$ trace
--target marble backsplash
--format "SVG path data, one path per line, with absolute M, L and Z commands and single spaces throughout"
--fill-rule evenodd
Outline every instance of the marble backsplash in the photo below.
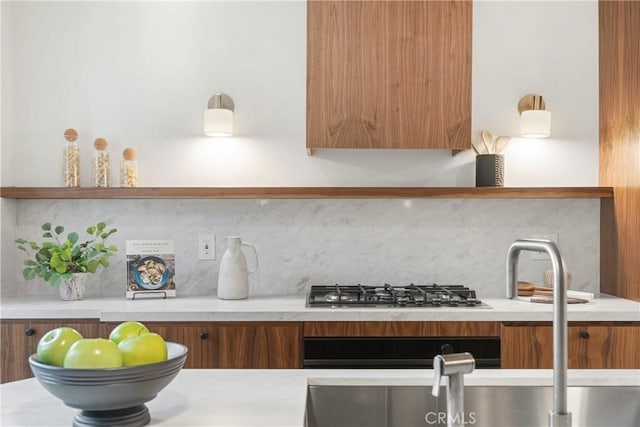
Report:
M 80 231 L 102 219 L 120 230 L 108 240 L 120 248 L 109 268 L 89 277 L 87 296 L 124 296 L 126 280 L 125 261 L 125 241 L 129 239 L 174 239 L 176 252 L 176 280 L 178 296 L 215 294 L 220 259 L 226 246 L 225 236 L 238 235 L 255 245 L 259 255 L 260 269 L 250 276 L 250 295 L 305 293 L 309 284 L 328 283 L 385 283 L 398 284 L 417 283 L 464 284 L 477 290 L 479 297 L 502 297 L 505 293 L 505 259 L 509 244 L 516 239 L 542 233 L 559 234 L 559 246 L 573 279 L 571 288 L 593 292 L 599 291 L 599 199 L 409 199 L 215 200 L 15 200 L 15 229 L 3 229 L 2 296 L 55 295 L 55 290 L 38 278 L 28 283 L 21 277 L 22 253 L 9 250 L 5 240 L 20 237 L 40 240 L 40 226 L 44 221 L 64 225 L 67 229 Z M 549 267 L 549 261 L 531 259 L 530 255 L 523 253 L 520 258 L 520 279 L 541 283 L 544 270 Z M 201 261 L 197 259 L 198 234 L 216 234 L 216 261 Z M 253 263 L 252 254 L 246 251 L 248 262 Z

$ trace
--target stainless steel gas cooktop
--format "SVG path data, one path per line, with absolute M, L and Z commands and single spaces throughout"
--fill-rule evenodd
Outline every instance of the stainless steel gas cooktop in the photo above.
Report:
M 331 285 L 312 285 L 307 296 L 307 307 L 329 307 L 333 308 L 348 307 L 476 307 L 483 305 L 477 298 L 475 291 L 461 285 L 442 286 L 434 283 L 430 285 L 419 285 L 411 284 L 404 286 L 393 286 L 389 284 L 379 285 L 341 285 L 337 284 Z

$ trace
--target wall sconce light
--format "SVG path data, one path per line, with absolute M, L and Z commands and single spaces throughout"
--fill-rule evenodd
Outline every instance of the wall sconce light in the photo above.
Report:
M 204 113 L 204 132 L 206 136 L 223 137 L 232 136 L 233 132 L 233 119 L 234 103 L 230 96 L 226 95 L 227 94 L 216 93 L 208 100 L 208 108 Z
M 518 106 L 518 110 L 521 115 L 520 123 L 521 127 L 521 136 L 532 138 L 544 138 L 549 137 L 550 131 L 551 113 L 545 110 L 545 104 L 541 95 L 529 94 L 520 99 Z

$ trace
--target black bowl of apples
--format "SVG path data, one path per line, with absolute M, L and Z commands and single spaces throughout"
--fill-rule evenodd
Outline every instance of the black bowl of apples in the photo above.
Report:
M 108 339 L 98 338 L 84 338 L 72 328 L 64 327 L 54 329 L 46 333 L 39 342 L 37 352 L 29 357 L 29 364 L 35 376 L 42 386 L 68 406 L 82 410 L 74 418 L 73 425 L 77 427 L 92 426 L 144 426 L 150 422 L 150 413 L 145 403 L 151 400 L 175 378 L 184 365 L 188 351 L 187 347 L 181 344 L 165 341 L 160 335 L 150 332 L 141 322 L 124 322 L 114 328 Z

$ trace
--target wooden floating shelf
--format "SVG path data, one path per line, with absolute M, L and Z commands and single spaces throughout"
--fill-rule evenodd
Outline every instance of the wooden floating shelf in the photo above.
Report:
M 356 199 L 367 198 L 456 198 L 479 199 L 516 198 L 613 198 L 613 191 L 611 187 L 436 187 L 175 187 L 97 188 L 35 187 L 0 187 L 0 197 L 15 199 L 331 199 L 352 198 Z

